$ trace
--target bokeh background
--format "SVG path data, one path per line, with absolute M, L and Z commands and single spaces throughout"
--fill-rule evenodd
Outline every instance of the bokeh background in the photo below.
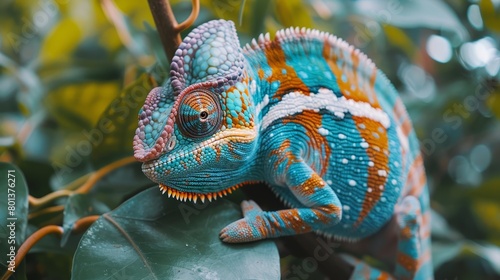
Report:
M 433 216 L 433 260 L 437 279 L 500 279 L 500 273 L 500 41 L 500 0 L 418 0 L 360 0 L 356 1 L 324 0 L 214 0 L 201 0 L 201 12 L 194 26 L 212 19 L 221 18 L 234 20 L 243 46 L 262 32 L 273 32 L 288 26 L 310 27 L 326 31 L 343 38 L 363 51 L 385 72 L 401 94 L 414 123 L 414 127 L 421 142 L 431 193 Z M 146 89 L 160 83 L 168 76 L 168 66 L 146 1 L 104 0 L 5 0 L 0 3 L 0 160 L 16 163 L 25 174 L 31 195 L 38 197 L 51 192 L 70 182 L 115 160 L 132 154 L 132 137 L 136 124 L 136 115 L 147 92 L 129 93 L 129 85 L 140 84 Z M 28 259 L 28 275 L 41 276 L 51 279 L 66 279 L 70 274 L 72 252 L 60 252 L 50 247 L 39 247 Z M 116 206 L 130 193 L 151 184 L 134 167 L 136 171 L 126 170 L 108 180 L 102 196 L 120 193 L 111 204 Z M 187 0 L 170 1 L 178 21 L 185 19 L 191 11 L 191 3 Z M 33 215 L 30 224 L 35 228 L 58 220 L 58 213 Z M 114 128 L 99 136 L 94 129 L 108 125 Z M 99 122 L 104 118 L 110 119 L 113 124 Z

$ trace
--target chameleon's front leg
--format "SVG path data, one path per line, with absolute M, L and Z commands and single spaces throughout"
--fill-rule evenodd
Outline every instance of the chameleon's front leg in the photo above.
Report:
M 316 173 L 305 163 L 301 159 L 289 164 L 285 171 L 285 181 L 289 191 L 304 207 L 269 212 L 263 211 L 253 202 L 243 202 L 242 207 L 244 214 L 244 218 L 232 223 L 223 229 L 220 234 L 221 239 L 225 242 L 236 243 L 253 241 L 273 237 L 299 234 L 330 227 L 339 222 L 341 218 L 341 205 L 337 196 L 334 192 L 323 180 L 320 176 Z

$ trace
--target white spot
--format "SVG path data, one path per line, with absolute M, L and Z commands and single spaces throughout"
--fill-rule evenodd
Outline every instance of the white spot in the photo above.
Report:
M 341 133 L 339 133 L 338 136 L 339 139 L 346 139 L 347 138 L 346 135 L 345 135 Z
M 321 126 L 318 130 L 319 134 L 320 134 L 324 136 L 325 136 L 329 134 L 329 131 L 326 129 L 322 127 Z
M 368 188 L 367 191 L 369 193 L 373 192 L 372 191 L 372 188 Z
M 350 206 L 346 205 L 343 205 L 343 210 L 345 211 L 349 211 L 350 210 Z
M 361 147 L 366 149 L 367 147 L 368 149 L 369 145 L 367 142 L 361 142 L 360 145 Z
M 383 190 L 384 188 L 383 184 L 382 186 L 381 184 L 379 187 L 380 190 Z
M 382 202 L 386 202 L 386 198 L 385 197 L 381 197 L 380 201 Z
M 350 186 L 356 186 L 356 184 L 357 184 L 355 180 L 349 180 L 348 182 Z
M 328 185 L 332 185 L 334 183 L 330 180 L 328 180 L 326 181 Z
M 251 84 L 250 82 L 250 88 L 249 88 L 251 93 L 255 93 L 256 92 L 256 88 L 257 84 L 255 80 L 252 80 Z
M 368 164 L 371 168 L 372 167 L 374 166 L 374 162 L 373 161 L 369 161 Z
M 378 170 L 378 175 L 382 177 L 386 177 L 387 175 L 387 174 L 386 170 Z
M 343 164 L 347 164 L 348 162 L 348 161 L 345 157 L 343 160 L 342 158 L 342 162 Z
M 355 154 L 354 156 L 353 154 L 351 157 L 352 160 L 355 160 L 356 158 Z
M 316 93 L 312 93 L 308 96 L 300 92 L 291 92 L 283 97 L 281 101 L 272 107 L 262 119 L 262 129 L 265 129 L 276 120 L 281 118 L 308 110 L 319 110 L 324 109 L 329 111 L 339 118 L 343 118 L 346 113 L 359 117 L 365 117 L 378 122 L 386 128 L 390 127 L 390 120 L 388 115 L 380 109 L 372 107 L 369 103 L 357 101 L 343 97 L 338 97 L 329 89 L 322 88 Z M 258 113 L 266 104 L 266 96 L 263 101 L 257 105 Z M 270 101 L 267 97 L 267 103 Z
M 394 185 L 398 184 L 397 183 L 397 180 L 393 179 L 392 179 L 391 183 Z

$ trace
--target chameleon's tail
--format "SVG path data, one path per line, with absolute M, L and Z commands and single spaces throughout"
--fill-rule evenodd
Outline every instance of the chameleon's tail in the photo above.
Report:
M 433 270 L 431 261 L 429 221 L 430 213 L 429 208 L 424 208 L 422 202 L 414 196 L 409 195 L 402 199 L 396 210 L 396 216 L 398 227 L 398 234 L 396 261 L 396 265 L 392 274 L 383 271 L 375 268 L 349 255 L 341 255 L 341 257 L 352 265 L 354 269 L 350 279 L 355 280 L 364 279 L 362 280 L 403 279 L 424 280 L 433 279 Z M 426 193 L 421 195 L 427 195 Z
M 398 236 L 398 248 L 396 259 L 396 265 L 394 275 L 397 279 L 417 279 L 425 280 L 433 278 L 430 251 L 430 236 L 428 228 L 428 215 L 429 211 L 425 211 L 420 202 L 415 196 L 406 196 L 399 205 L 396 215 L 399 227 Z

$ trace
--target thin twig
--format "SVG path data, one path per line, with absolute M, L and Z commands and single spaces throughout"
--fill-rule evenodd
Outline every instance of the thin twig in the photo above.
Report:
M 28 237 L 25 241 L 20 247 L 16 255 L 15 260 L 15 264 L 14 271 L 20 263 L 21 263 L 25 256 L 34 245 L 41 239 L 47 235 L 55 233 L 60 237 L 64 231 L 62 227 L 54 225 L 50 225 L 42 228 L 33 233 L 30 237 Z M 2 280 L 7 280 L 13 272 L 11 270 L 7 270 L 1 279 Z
M 83 232 L 89 228 L 98 218 L 99 220 L 100 215 L 91 215 L 93 216 L 88 216 L 80 219 L 75 222 L 72 228 L 72 232 L 77 233 L 77 234 Z
M 28 216 L 28 220 L 47 214 L 51 214 L 64 211 L 65 206 L 63 205 L 58 205 L 54 206 L 46 208 L 40 210 L 29 214 Z
M 81 182 L 84 178 L 86 181 L 80 187 L 73 191 L 68 189 L 62 189 L 51 193 L 41 198 L 37 198 L 30 196 L 28 198 L 29 203 L 31 207 L 39 207 L 47 204 L 58 198 L 65 197 L 77 193 L 81 193 L 81 194 L 89 192 L 92 188 L 102 177 L 115 170 L 125 165 L 136 162 L 135 158 L 132 156 L 130 156 L 111 163 L 101 168 L 97 171 L 90 174 L 77 179 L 69 184 L 67 188 L 72 188 L 75 184 Z
M 28 237 L 25 241 L 20 247 L 16 255 L 15 260 L 15 264 L 14 271 L 17 267 L 23 260 L 26 255 L 33 246 L 44 237 L 47 235 L 55 233 L 60 237 L 64 234 L 64 229 L 60 226 L 53 225 L 49 225 L 41 228 Z M 79 233 L 83 232 L 89 228 L 100 216 L 98 215 L 92 215 L 80 219 L 75 222 L 71 230 L 72 233 Z M 7 270 L 0 280 L 7 280 L 13 272 L 9 270 Z
M 168 58 L 170 62 L 181 42 L 180 32 L 192 25 L 198 16 L 200 7 L 199 0 L 192 0 L 192 10 L 190 16 L 185 21 L 180 24 L 178 24 L 172 11 L 169 0 L 148 0 L 149 6 L 152 14 L 167 58 Z
M 51 202 L 55 199 L 71 195 L 75 189 L 76 189 L 89 179 L 89 178 L 91 174 L 86 174 L 74 180 L 57 191 L 48 194 L 43 197 L 39 198 L 36 198 L 30 195 L 28 196 L 28 200 L 30 207 L 39 207 Z
M 191 26 L 192 25 L 193 25 L 199 14 L 200 6 L 199 0 L 192 0 L 192 10 L 189 16 L 186 20 L 179 24 L 178 25 L 176 29 L 178 33 L 179 33 L 185 30 Z
M 55 191 L 46 195 L 46 196 L 40 198 L 36 198 L 32 196 L 29 196 L 28 199 L 30 205 L 36 207 L 38 207 L 46 204 L 49 203 L 54 200 L 62 197 L 66 197 L 72 194 L 74 192 L 72 191 L 64 189 L 61 190 Z
M 135 158 L 132 156 L 130 156 L 111 163 L 101 168 L 97 171 L 93 173 L 85 183 L 74 192 L 77 193 L 81 193 L 79 194 L 87 193 L 91 190 L 94 185 L 103 177 L 114 170 L 126 165 L 136 162 Z

